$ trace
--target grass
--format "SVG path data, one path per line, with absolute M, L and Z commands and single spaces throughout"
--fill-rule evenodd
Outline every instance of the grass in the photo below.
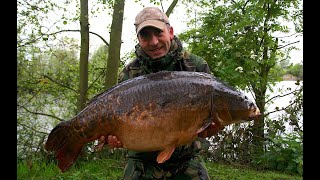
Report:
M 62 174 L 54 163 L 34 162 L 31 169 L 29 167 L 25 161 L 21 162 L 17 164 L 17 179 L 20 180 L 118 180 L 122 178 L 122 175 L 125 164 L 124 160 L 120 160 L 110 159 L 107 158 L 102 160 L 101 159 L 89 161 L 77 161 L 69 170 Z M 270 171 L 257 171 L 249 168 L 243 167 L 237 167 L 229 165 L 225 165 L 211 162 L 207 162 L 206 164 L 211 180 L 248 180 L 246 179 L 255 180 L 301 180 L 304 178 L 302 176 Z
M 298 175 L 292 175 L 284 173 L 271 171 L 258 171 L 248 167 L 238 167 L 210 162 L 208 162 L 207 164 L 206 162 L 206 167 L 212 180 L 249 180 L 247 179 L 254 180 L 302 180 L 303 178 L 302 176 Z
M 31 169 L 28 167 L 26 162 L 20 163 L 17 166 L 17 180 L 26 180 L 24 179 L 33 180 L 83 180 L 81 179 L 88 180 L 114 180 L 121 179 L 124 165 L 122 161 L 111 159 L 107 159 L 103 160 L 97 159 L 99 160 L 90 161 L 84 162 L 86 161 L 78 162 L 78 161 L 68 170 L 64 173 L 61 173 L 57 166 L 53 163 L 47 164 L 42 162 L 34 163 Z

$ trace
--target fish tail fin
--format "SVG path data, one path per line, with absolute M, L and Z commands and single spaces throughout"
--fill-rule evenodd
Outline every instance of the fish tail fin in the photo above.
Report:
M 51 131 L 49 135 L 44 148 L 49 152 L 54 152 L 55 156 L 58 161 L 58 166 L 61 171 L 64 172 L 72 166 L 78 157 L 84 144 L 80 142 L 79 136 L 77 136 L 77 133 L 72 132 L 72 129 L 69 122 L 63 122 L 59 124 Z

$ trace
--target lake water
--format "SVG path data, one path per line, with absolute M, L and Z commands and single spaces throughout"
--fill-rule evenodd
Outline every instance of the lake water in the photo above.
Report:
M 290 104 L 293 99 L 294 95 L 292 94 L 284 96 L 283 95 L 287 94 L 292 91 L 299 88 L 302 85 L 303 81 L 300 81 L 300 85 L 296 85 L 296 81 L 280 81 L 273 86 L 273 92 L 271 92 L 269 88 L 266 93 L 269 97 L 270 98 L 274 96 L 280 96 L 277 98 L 275 98 L 273 102 L 266 105 L 266 112 L 270 112 L 275 111 L 276 107 L 280 108 L 281 109 L 286 107 Z M 285 112 L 283 111 L 279 111 L 274 113 L 273 113 L 268 116 L 271 119 L 277 119 Z M 293 127 L 288 124 L 286 124 L 286 128 L 287 132 L 291 132 L 293 131 Z M 300 124 L 302 127 L 303 121 L 303 117 L 300 117 Z M 253 99 L 252 95 L 248 93 L 245 93 L 249 96 L 248 97 Z

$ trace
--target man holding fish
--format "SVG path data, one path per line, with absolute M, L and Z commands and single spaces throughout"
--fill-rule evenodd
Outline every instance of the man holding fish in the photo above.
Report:
M 174 30 L 170 23 L 168 18 L 165 13 L 156 7 L 147 7 L 140 11 L 137 15 L 134 23 L 139 43 L 135 47 L 136 58 L 124 68 L 120 75 L 119 82 L 145 74 L 153 73 L 164 70 L 175 71 L 193 71 L 210 73 L 209 67 L 204 59 L 187 51 L 184 50 L 180 41 L 174 34 Z M 188 177 L 191 179 L 209 179 L 207 171 L 203 164 L 199 159 L 198 154 L 202 147 L 201 141 L 195 141 L 188 145 L 176 148 L 169 160 L 160 164 L 155 161 L 155 158 L 159 152 L 139 152 L 129 151 L 128 156 L 128 161 L 124 173 L 124 179 L 157 179 L 173 177 Z M 217 133 L 221 127 L 212 124 L 198 136 L 204 138 L 209 137 Z M 108 141 L 109 147 L 122 147 L 121 143 L 113 136 L 109 136 Z
M 135 26 L 139 42 L 136 46 L 136 58 L 123 69 L 119 77 L 119 84 L 94 97 L 82 111 L 68 121 L 62 121 L 51 131 L 45 145 L 45 149 L 49 152 L 54 152 L 61 172 L 67 171 L 77 159 L 84 145 L 98 139 L 97 149 L 101 149 L 106 144 L 111 148 L 128 148 L 128 160 L 124 172 L 123 179 L 198 179 L 205 180 L 209 179 L 208 172 L 199 157 L 199 152 L 203 147 L 201 141 L 216 134 L 227 125 L 257 119 L 260 115 L 258 107 L 242 93 L 227 85 L 211 75 L 208 65 L 202 58 L 184 50 L 180 41 L 174 34 L 173 28 L 170 24 L 167 16 L 159 9 L 155 7 L 146 7 L 135 17 Z

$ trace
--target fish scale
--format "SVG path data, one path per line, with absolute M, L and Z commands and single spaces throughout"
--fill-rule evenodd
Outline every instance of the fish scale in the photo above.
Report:
M 46 150 L 54 153 L 58 161 L 58 166 L 63 173 L 76 161 L 82 148 L 85 144 L 98 139 L 103 136 L 114 135 L 122 142 L 124 148 L 136 151 L 158 151 L 157 163 L 162 163 L 169 159 L 175 148 L 181 146 L 191 143 L 210 123 L 214 123 L 218 126 L 225 126 L 234 123 L 239 123 L 257 119 L 260 115 L 259 110 L 253 101 L 248 99 L 244 94 L 227 85 L 211 75 L 206 73 L 181 71 L 162 71 L 155 73 L 141 76 L 125 81 L 94 97 L 80 113 L 70 120 L 59 123 L 50 133 L 45 145 Z

